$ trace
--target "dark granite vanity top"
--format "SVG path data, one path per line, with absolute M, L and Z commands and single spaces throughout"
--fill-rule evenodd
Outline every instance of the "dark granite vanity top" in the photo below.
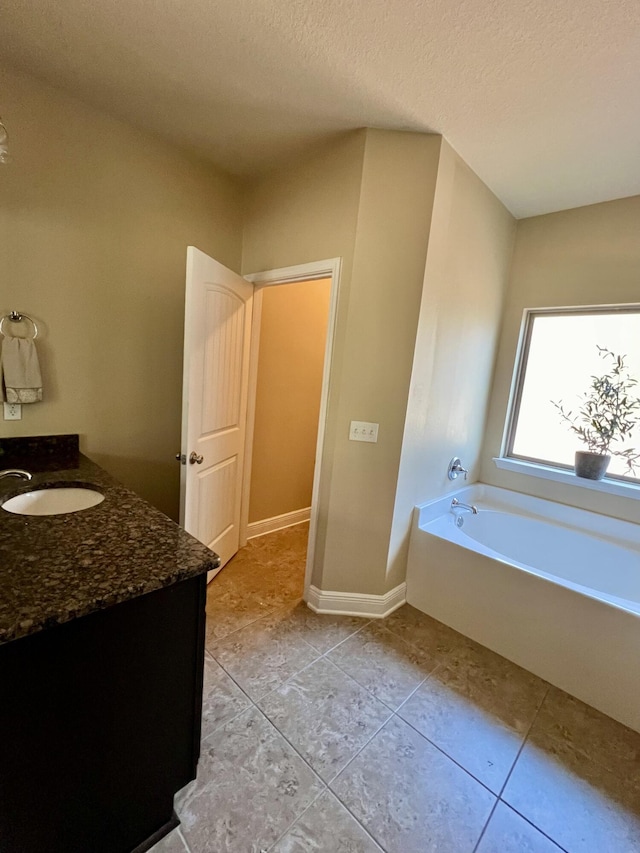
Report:
M 219 561 L 216 555 L 163 514 L 117 481 L 79 452 L 77 436 L 56 436 L 36 439 L 0 439 L 0 469 L 24 468 L 34 475 L 30 482 L 13 478 L 0 479 L 0 644 L 19 638 L 117 604 L 216 568 Z M 2 509 L 1 504 L 14 495 L 44 484 L 91 486 L 104 494 L 105 500 L 97 506 L 77 512 L 50 516 L 17 515 Z

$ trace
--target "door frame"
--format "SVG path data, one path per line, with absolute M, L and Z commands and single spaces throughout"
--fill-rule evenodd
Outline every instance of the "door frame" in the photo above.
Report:
M 323 475 L 322 466 L 329 394 L 331 385 L 332 363 L 337 320 L 342 259 L 338 257 L 309 263 L 244 275 L 255 286 L 251 335 L 248 400 L 245 440 L 245 449 L 240 528 L 240 538 L 241 546 L 247 543 L 251 469 L 255 419 L 261 312 L 262 306 L 262 292 L 265 287 L 331 278 L 330 301 L 325 346 L 325 350 L 316 447 L 304 589 L 306 597 L 311 581 L 315 553 L 318 513 L 318 502 Z

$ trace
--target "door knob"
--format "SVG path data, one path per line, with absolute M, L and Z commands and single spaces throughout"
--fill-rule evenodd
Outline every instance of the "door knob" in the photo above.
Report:
M 183 465 L 187 464 L 186 463 L 186 455 L 184 454 L 178 453 L 175 455 L 175 459 L 181 463 Z
M 202 455 L 198 455 L 195 451 L 192 451 L 189 457 L 189 460 L 190 464 L 202 464 L 204 458 Z

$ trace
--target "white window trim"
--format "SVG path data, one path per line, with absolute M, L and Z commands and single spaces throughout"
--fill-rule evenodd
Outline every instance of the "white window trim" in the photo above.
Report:
M 526 461 L 514 458 L 500 457 L 494 457 L 493 461 L 499 469 L 565 484 L 570 486 L 623 497 L 635 500 L 640 500 L 640 486 L 622 481 L 606 478 L 599 481 L 595 481 L 577 477 L 572 471 L 554 467 L 540 463 Z
M 529 461 L 508 455 L 512 446 L 517 421 L 521 389 L 524 378 L 528 353 L 531 327 L 535 316 L 547 314 L 608 313 L 640 311 L 640 303 L 616 304 L 524 308 L 505 421 L 500 456 L 494 458 L 494 462 L 499 469 L 562 483 L 584 489 L 630 498 L 636 500 L 640 499 L 640 485 L 615 478 L 606 478 L 596 481 L 576 477 L 574 471 L 540 461 Z

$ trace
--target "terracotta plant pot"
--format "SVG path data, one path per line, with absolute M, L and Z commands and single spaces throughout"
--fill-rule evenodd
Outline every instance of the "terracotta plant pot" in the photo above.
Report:
M 605 475 L 608 466 L 611 459 L 611 455 L 606 455 L 583 451 L 577 451 L 575 454 L 575 472 L 576 476 L 592 480 L 601 480 Z

